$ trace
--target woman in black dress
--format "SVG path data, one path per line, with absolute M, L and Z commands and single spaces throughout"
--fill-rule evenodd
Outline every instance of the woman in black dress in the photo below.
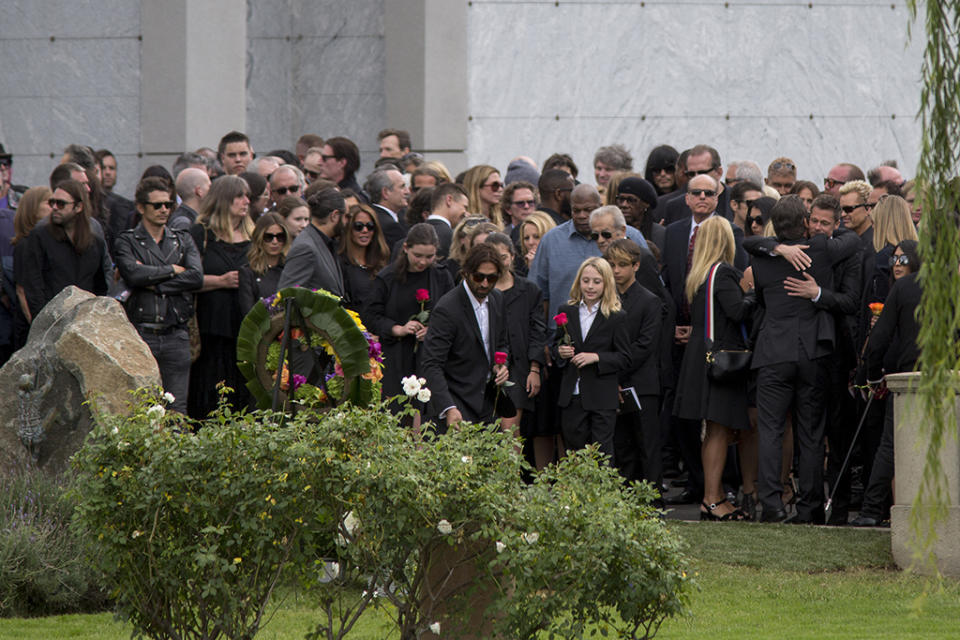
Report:
M 197 297 L 196 311 L 201 343 L 201 353 L 191 368 L 188 404 L 188 415 L 195 419 L 201 419 L 217 406 L 218 399 L 217 384 L 222 381 L 234 390 L 228 397 L 232 406 L 238 409 L 246 405 L 248 395 L 244 379 L 237 366 L 236 339 L 243 316 L 240 307 L 238 289 L 240 268 L 247 264 L 247 254 L 254 225 L 249 217 L 250 193 L 246 181 L 236 176 L 223 176 L 215 181 L 202 201 L 196 224 L 191 227 L 190 233 L 203 259 L 204 283 Z
M 709 278 L 713 273 L 713 349 L 744 350 L 746 346 L 741 327 L 753 310 L 753 296 L 746 296 L 740 286 L 740 272 L 732 266 L 735 250 L 733 231 L 725 218 L 713 216 L 700 225 L 691 266 L 686 283 L 685 294 L 691 305 L 692 330 L 683 358 L 677 387 L 674 411 L 681 418 L 706 422 L 705 434 L 702 446 L 702 456 L 704 472 L 704 497 L 701 510 L 701 520 L 743 520 L 746 514 L 727 502 L 721 481 L 728 446 L 736 430 L 749 429 L 747 386 L 747 371 L 734 380 L 721 383 L 708 378 L 705 363 L 707 347 L 706 340 L 707 291 Z
M 507 320 L 509 380 L 515 384 L 506 390 L 518 411 L 515 417 L 502 419 L 503 429 L 514 431 L 516 426 L 520 425 L 524 412 L 534 409 L 534 398 L 538 395 L 541 385 L 541 369 L 545 360 L 546 328 L 543 310 L 543 298 L 540 289 L 530 280 L 513 274 L 515 255 L 513 243 L 507 234 L 496 232 L 488 234 L 485 242 L 492 245 L 500 256 L 504 271 L 495 287 L 503 292 L 504 306 Z M 552 438 L 543 438 L 549 448 L 549 454 L 553 451 Z M 530 437 L 525 433 L 521 433 L 526 438 Z
M 429 319 L 425 323 L 413 318 L 422 311 L 429 312 L 440 298 L 453 288 L 452 278 L 446 269 L 435 265 L 439 243 L 436 231 L 428 223 L 418 223 L 411 228 L 396 260 L 378 273 L 374 281 L 364 316 L 364 322 L 368 330 L 380 337 L 384 358 L 382 393 L 385 399 L 402 393 L 401 379 L 417 372 L 418 348 L 426 335 Z
M 345 306 L 360 313 L 369 299 L 374 277 L 389 261 L 389 251 L 378 217 L 369 205 L 362 203 L 349 208 L 343 222 L 343 230 L 340 237 L 339 256 L 348 302 Z
M 286 255 L 291 243 L 289 230 L 282 216 L 274 211 L 261 215 L 256 223 L 247 256 L 248 263 L 239 269 L 239 301 L 241 313 L 246 314 L 260 299 L 273 295 L 278 289 L 278 284 L 283 268 Z

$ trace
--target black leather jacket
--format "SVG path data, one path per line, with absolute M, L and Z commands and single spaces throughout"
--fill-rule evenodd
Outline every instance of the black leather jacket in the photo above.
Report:
M 193 313 L 193 293 L 201 288 L 203 283 L 203 273 L 200 255 L 191 236 L 185 231 L 165 228 L 159 246 L 140 223 L 135 228 L 123 232 L 117 238 L 115 244 L 115 258 L 117 266 L 130 294 L 125 303 L 126 311 L 131 322 L 136 325 L 147 325 L 156 329 L 186 324 Z M 183 266 L 186 270 L 179 274 L 174 271 L 173 264 Z

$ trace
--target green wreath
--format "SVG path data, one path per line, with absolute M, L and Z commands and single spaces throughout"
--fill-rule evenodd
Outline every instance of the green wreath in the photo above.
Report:
M 329 407 L 348 401 L 356 405 L 366 406 L 379 398 L 382 359 L 379 344 L 364 328 L 357 313 L 340 307 L 340 299 L 327 291 L 290 287 L 257 302 L 244 319 L 239 330 L 237 345 L 238 367 L 247 380 L 246 385 L 262 410 L 271 407 L 276 375 L 282 376 L 279 394 L 280 405 L 284 406 L 289 400 L 299 400 L 318 408 Z M 298 340 L 312 348 L 323 347 L 335 360 L 335 369 L 319 387 L 302 382 L 297 375 L 289 376 L 288 363 L 279 363 L 280 343 L 284 327 L 285 312 L 288 305 L 293 305 L 290 321 L 291 346 Z

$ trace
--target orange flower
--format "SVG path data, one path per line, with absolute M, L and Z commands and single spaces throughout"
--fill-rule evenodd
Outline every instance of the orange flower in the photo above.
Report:
M 870 310 L 874 316 L 878 316 L 883 312 L 884 304 L 879 302 L 875 302 L 868 305 Z

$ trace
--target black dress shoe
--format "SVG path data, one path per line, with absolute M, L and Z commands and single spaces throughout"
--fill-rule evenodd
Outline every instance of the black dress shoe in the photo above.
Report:
M 672 497 L 665 497 L 664 502 L 668 505 L 679 505 L 699 503 L 703 497 L 695 494 L 688 489 L 684 489 L 682 492 Z
M 860 515 L 849 523 L 849 525 L 855 527 L 879 527 L 884 526 L 881 520 L 868 516 Z
M 787 520 L 787 514 L 785 510 L 781 508 L 773 510 L 763 509 L 760 519 L 760 522 L 769 523 L 782 523 Z

